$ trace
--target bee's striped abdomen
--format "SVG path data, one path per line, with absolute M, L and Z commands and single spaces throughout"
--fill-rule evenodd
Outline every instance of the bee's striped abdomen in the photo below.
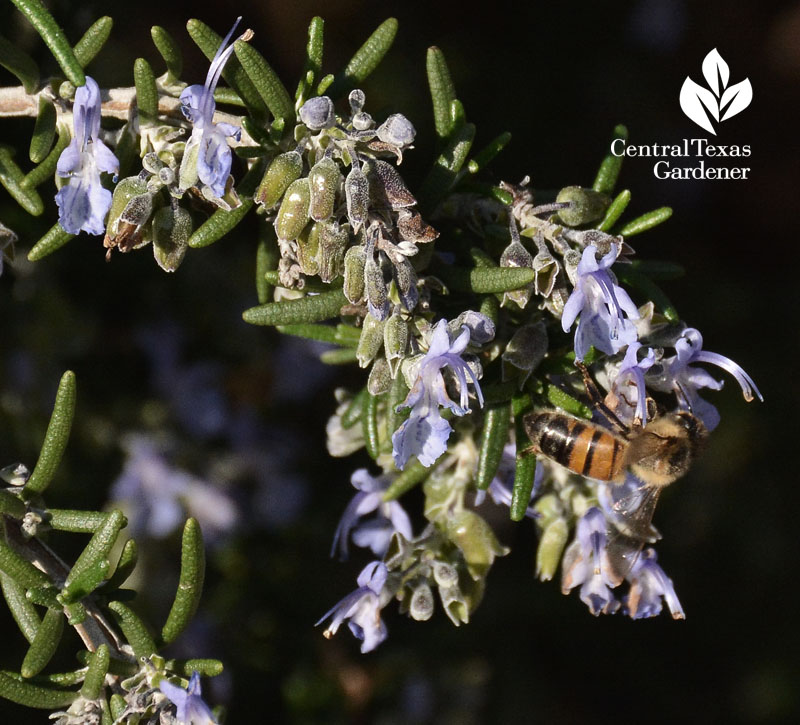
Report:
M 598 425 L 563 414 L 551 412 L 531 413 L 525 420 L 525 427 L 536 452 L 548 457 L 576 473 L 587 477 L 605 481 L 617 480 L 623 474 L 625 451 L 627 442 Z

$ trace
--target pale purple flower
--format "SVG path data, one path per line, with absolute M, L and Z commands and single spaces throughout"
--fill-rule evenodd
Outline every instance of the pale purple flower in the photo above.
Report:
M 210 483 L 172 465 L 153 441 L 142 435 L 130 435 L 123 442 L 127 457 L 123 470 L 112 486 L 111 499 L 122 505 L 129 519 L 131 530 L 135 535 L 142 534 L 155 538 L 163 538 L 183 524 L 187 514 L 197 519 L 207 537 L 212 540 L 233 529 L 237 523 L 239 515 L 234 503 L 221 491 Z
M 160 690 L 176 707 L 176 719 L 180 725 L 209 725 L 217 722 L 207 704 L 202 700 L 200 678 L 198 672 L 194 670 L 186 690 L 169 682 L 165 679 L 161 680 L 158 686 Z
M 411 456 L 416 455 L 421 464 L 430 467 L 446 449 L 446 444 L 452 429 L 448 421 L 441 416 L 438 406 L 444 406 L 458 416 L 469 414 L 468 375 L 472 382 L 479 404 L 483 406 L 483 398 L 477 376 L 461 356 L 470 341 L 470 327 L 464 325 L 460 334 L 451 342 L 446 320 L 440 320 L 431 333 L 428 351 L 420 361 L 416 379 L 406 399 L 399 407 L 411 407 L 411 415 L 392 435 L 394 461 L 398 468 L 403 469 Z M 452 400 L 447 393 L 443 372 L 448 367 L 456 379 L 459 396 L 459 404 Z
M 562 316 L 562 327 L 566 333 L 580 315 L 575 335 L 574 344 L 576 359 L 583 360 L 591 346 L 611 355 L 637 340 L 637 332 L 633 321 L 640 317 L 637 309 L 625 290 L 618 286 L 608 271 L 618 256 L 619 250 L 615 245 L 598 263 L 594 244 L 585 248 L 577 268 L 577 277 L 574 289 L 565 305 Z
M 699 331 L 693 328 L 686 328 L 674 345 L 677 354 L 664 360 L 648 373 L 647 379 L 652 387 L 663 392 L 675 392 L 680 406 L 696 415 L 705 425 L 710 432 L 718 425 L 720 417 L 716 407 L 699 397 L 698 390 L 704 387 L 719 391 L 723 386 L 723 382 L 715 379 L 704 369 L 692 366 L 698 363 L 708 363 L 718 366 L 732 375 L 740 386 L 744 397 L 749 402 L 756 397 L 763 402 L 763 397 L 752 379 L 740 366 L 730 359 L 721 355 L 703 350 L 703 339 Z
M 360 547 L 370 548 L 375 555 L 381 557 L 386 553 L 393 534 L 398 531 L 407 541 L 413 537 L 410 519 L 398 501 L 383 502 L 383 495 L 394 477 L 386 475 L 375 477 L 371 476 L 366 469 L 358 469 L 351 475 L 351 483 L 358 491 L 348 505 L 341 518 L 335 533 L 331 553 L 331 557 L 338 550 L 340 558 L 344 560 L 348 555 L 348 541 L 351 535 L 355 544 Z M 374 517 L 366 521 L 361 520 L 372 513 L 377 513 Z
M 204 85 L 194 85 L 186 87 L 180 96 L 182 113 L 193 125 L 192 134 L 186 145 L 180 171 L 180 186 L 184 189 L 194 185 L 197 180 L 210 189 L 213 196 L 218 198 L 224 195 L 232 163 L 232 153 L 227 141 L 228 136 L 240 140 L 241 128 L 223 122 L 213 123 L 215 108 L 214 92 L 224 67 L 234 50 L 234 43 L 228 44 L 242 17 L 239 17 L 221 44 L 210 65 Z
M 609 559 L 607 548 L 606 518 L 598 507 L 592 507 L 578 520 L 576 538 L 565 552 L 562 564 L 562 592 L 566 594 L 573 588 L 580 585 L 580 597 L 594 615 L 613 613 L 620 607 L 611 590 L 617 583 Z
M 639 360 L 638 353 L 642 346 L 639 342 L 630 343 L 610 390 L 619 402 L 614 408 L 615 414 L 625 422 L 630 423 L 634 421 L 643 427 L 647 421 L 647 395 L 645 383 L 645 372 L 651 368 L 655 361 L 655 352 L 649 348 L 643 358 Z
M 82 230 L 94 235 L 105 233 L 105 218 L 111 205 L 112 193 L 102 186 L 100 172 L 118 173 L 119 161 L 99 138 L 101 114 L 101 101 L 99 87 L 91 77 L 86 76 L 86 84 L 76 89 L 73 107 L 73 137 L 70 143 L 62 152 L 57 163 L 57 175 L 69 179 L 68 183 L 58 191 L 55 198 L 59 209 L 59 222 L 63 229 L 71 234 L 77 234 Z
M 373 561 L 363 569 L 357 580 L 359 588 L 349 594 L 324 615 L 315 625 L 316 627 L 331 616 L 332 622 L 323 633 L 326 638 L 332 637 L 344 620 L 349 620 L 348 625 L 354 636 L 362 641 L 361 652 L 366 653 L 376 648 L 387 636 L 387 629 L 380 616 L 381 606 L 381 593 L 388 575 L 386 565 L 379 561 Z
M 657 616 L 662 611 L 662 598 L 666 603 L 674 619 L 684 619 L 685 615 L 677 596 L 672 582 L 657 563 L 657 558 L 654 549 L 648 548 L 639 555 L 627 577 L 630 582 L 630 590 L 625 600 L 626 613 L 632 618 L 636 619 Z

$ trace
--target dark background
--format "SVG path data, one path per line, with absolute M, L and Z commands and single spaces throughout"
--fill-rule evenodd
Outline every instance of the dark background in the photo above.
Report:
M 332 383 L 356 385 L 358 374 L 317 365 L 311 351 L 300 351 L 301 366 L 285 362 L 298 352 L 269 332 L 242 324 L 239 311 L 256 303 L 252 280 L 254 241 L 247 231 L 189 256 L 175 277 L 163 275 L 145 252 L 104 262 L 99 240 L 83 236 L 35 266 L 23 261 L 28 248 L 54 220 L 54 208 L 30 223 L 5 196 L 0 197 L 0 218 L 21 234 L 17 265 L 0 279 L 0 435 L 0 462 L 34 462 L 58 376 L 67 366 L 77 371 L 80 385 L 77 428 L 50 501 L 54 505 L 101 507 L 123 461 L 116 440 L 124 431 L 150 426 L 147 403 L 158 404 L 146 358 L 134 338 L 147 321 L 169 318 L 183 330 L 185 360 L 216 360 L 231 406 L 255 408 L 269 424 L 276 414 L 290 418 L 278 440 L 265 433 L 264 448 L 293 450 L 292 474 L 306 481 L 297 515 L 276 524 L 248 520 L 235 538 L 212 550 L 202 636 L 186 635 L 185 651 L 224 659 L 229 678 L 207 684 L 208 699 L 230 705 L 229 722 L 540 722 L 629 721 L 777 722 L 800 719 L 797 613 L 798 582 L 797 384 L 797 115 L 800 68 L 800 3 L 662 1 L 488 4 L 468 11 L 460 3 L 282 2 L 110 4 L 90 1 L 48 3 L 73 42 L 102 13 L 116 18 L 112 41 L 89 69 L 101 86 L 132 85 L 132 61 L 141 53 L 161 72 L 160 60 L 149 39 L 151 24 L 163 25 L 184 45 L 186 81 L 201 83 L 208 67 L 183 30 L 187 18 L 199 17 L 223 35 L 238 13 L 255 32 L 254 42 L 293 92 L 303 60 L 308 20 L 316 13 L 326 18 L 325 73 L 338 71 L 377 24 L 391 14 L 401 21 L 395 47 L 365 86 L 368 111 L 401 111 L 416 124 L 419 142 L 401 167 L 412 190 L 433 160 L 432 122 L 425 77 L 425 49 L 434 43 L 444 50 L 469 119 L 478 124 L 477 148 L 505 129 L 514 139 L 492 169 L 496 179 L 518 180 L 529 173 L 538 189 L 591 184 L 614 125 L 623 121 L 636 145 L 708 136 L 679 110 L 678 93 L 686 75 L 702 83 L 701 60 L 715 46 L 730 66 L 732 83 L 749 77 L 755 93 L 751 107 L 721 126 L 717 142 L 752 147 L 747 181 L 678 181 L 654 179 L 651 160 L 626 160 L 620 185 L 633 191 L 632 215 L 663 205 L 674 207 L 672 220 L 632 242 L 641 258 L 669 259 L 685 266 L 688 276 L 665 287 L 684 320 L 703 331 L 706 349 L 731 357 L 753 375 L 766 401 L 745 405 L 732 378 L 712 399 L 723 415 L 705 457 L 661 502 L 656 520 L 664 535 L 658 554 L 686 609 L 687 621 L 593 618 L 576 596 L 562 597 L 555 582 L 539 583 L 533 577 L 534 533 L 531 524 L 500 524 L 498 534 L 514 551 L 494 566 L 483 602 L 469 625 L 456 630 L 439 611 L 429 623 L 415 623 L 386 608 L 390 637 L 375 653 L 363 656 L 345 630 L 329 643 L 310 625 L 351 588 L 364 559 L 342 565 L 326 558 L 335 524 L 351 494 L 349 472 L 367 462 L 359 457 L 329 464 L 323 443 Z M 3 32 L 56 70 L 18 13 L 2 5 Z M 8 615 L 0 613 L 2 667 L 17 669 L 25 648 Z M 2 133 L 24 162 L 31 120 L 5 120 Z M 180 546 L 176 538 L 154 544 L 146 564 L 169 572 Z M 3 722 L 46 722 L 46 717 L 2 702 Z M 150 591 L 142 604 L 160 622 L 169 596 Z M 300 402 L 289 402 L 277 392 L 287 374 L 300 392 Z M 225 441 L 198 446 L 195 467 Z

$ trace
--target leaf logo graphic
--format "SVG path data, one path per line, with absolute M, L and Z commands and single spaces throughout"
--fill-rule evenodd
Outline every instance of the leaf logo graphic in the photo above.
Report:
M 717 123 L 724 121 L 739 113 L 748 107 L 752 100 L 753 95 L 751 83 L 748 78 L 738 83 L 728 86 L 730 72 L 727 64 L 715 47 L 703 60 L 702 69 L 708 88 L 699 85 L 687 76 L 680 91 L 680 104 L 683 111 L 692 121 L 711 134 L 717 135 L 712 120 Z

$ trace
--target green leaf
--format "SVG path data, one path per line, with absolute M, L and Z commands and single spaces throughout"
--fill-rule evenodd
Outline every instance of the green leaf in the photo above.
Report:
M 509 132 L 504 132 L 494 139 L 472 159 L 468 163 L 468 169 L 471 174 L 475 174 L 487 167 L 491 162 L 508 144 L 511 140 L 512 136 Z
M 274 232 L 274 225 L 262 221 L 259 227 L 259 236 L 256 259 L 256 287 L 258 303 L 263 305 L 269 302 L 273 286 L 266 280 L 266 272 L 276 270 L 280 256 Z
M 66 371 L 62 377 L 56 395 L 54 406 L 39 457 L 32 473 L 24 487 L 23 494 L 27 497 L 42 493 L 53 479 L 67 444 L 69 437 L 73 419 L 76 401 L 76 380 L 74 372 Z
M 111 514 L 102 512 L 58 509 L 47 509 L 48 518 L 47 523 L 54 529 L 78 533 L 95 533 L 101 526 L 107 522 Z
M 328 94 L 335 99 L 346 94 L 361 83 L 373 72 L 393 43 L 399 25 L 395 18 L 387 18 L 371 35 L 351 59 L 344 70 L 335 77 Z
M 486 490 L 497 472 L 508 437 L 511 418 L 511 406 L 507 403 L 499 405 L 487 407 L 481 440 L 476 478 L 476 487 L 480 490 Z
M 308 30 L 308 40 L 306 50 L 306 64 L 296 91 L 295 98 L 297 107 L 301 106 L 309 97 L 315 81 L 320 74 L 323 55 L 324 39 L 324 20 L 316 15 L 311 21 Z
M 199 605 L 202 593 L 205 571 L 205 555 L 201 529 L 199 523 L 193 518 L 189 518 L 185 523 L 182 540 L 181 568 L 178 586 L 173 604 L 161 633 L 161 638 L 164 643 L 171 643 L 185 630 L 195 613 Z
M 404 469 L 395 479 L 383 495 L 384 502 L 395 500 L 424 481 L 429 475 L 431 471 L 430 468 L 426 467 L 415 458 L 412 462 L 407 463 Z
M 294 119 L 295 115 L 293 103 L 287 90 L 271 67 L 261 54 L 248 43 L 237 39 L 234 44 L 235 53 L 242 67 L 272 114 L 275 118 Z
M 230 88 L 217 88 L 214 92 L 214 99 L 217 104 L 224 104 L 233 105 L 241 107 L 245 107 L 245 104 L 236 91 Z M 249 147 L 237 147 L 236 150 L 240 152 Z
M 241 98 L 250 112 L 256 119 L 265 120 L 267 113 L 267 108 L 258 92 L 237 58 L 232 56 L 227 62 L 222 72 L 222 76 Z M 190 19 L 187 23 L 187 30 L 194 41 L 209 60 L 213 59 L 222 42 L 223 38 L 202 22 L 196 19 Z
M 340 348 L 338 349 L 324 351 L 320 356 L 321 362 L 331 365 L 344 365 L 353 363 L 358 361 L 356 348 Z
M 326 93 L 335 80 L 335 76 L 332 74 L 328 74 L 322 78 L 320 82 L 317 87 L 317 95 L 322 95 Z
M 547 384 L 545 391 L 546 398 L 550 404 L 563 410 L 577 417 L 590 419 L 592 411 L 589 407 L 562 389 L 552 384 Z
M 113 574 L 108 580 L 106 587 L 109 590 L 118 589 L 127 579 L 133 571 L 138 561 L 138 549 L 134 539 L 128 539 L 124 545 L 115 569 Z
M 245 322 L 257 325 L 286 325 L 318 322 L 338 316 L 342 307 L 349 303 L 341 288 L 313 296 L 308 296 L 300 299 L 269 303 L 245 310 L 242 315 Z
M 88 669 L 80 693 L 82 697 L 90 700 L 94 700 L 98 698 L 104 686 L 104 682 L 110 663 L 110 654 L 107 644 L 101 644 L 97 650 L 90 655 L 89 660 Z
M 201 248 L 209 245 L 217 241 L 227 234 L 241 222 L 253 206 L 254 202 L 252 197 L 264 172 L 264 163 L 260 160 L 252 166 L 245 175 L 237 188 L 241 198 L 241 205 L 229 211 L 218 209 L 189 237 L 188 245 L 193 248 Z
M 121 602 L 113 601 L 108 604 L 108 608 L 113 614 L 116 621 L 132 648 L 137 659 L 143 657 L 150 657 L 157 652 L 156 644 L 140 617 L 131 609 Z
M 0 35 L 0 64 L 17 77 L 27 93 L 32 94 L 36 92 L 39 84 L 39 68 L 33 59 L 4 37 Z
M 53 178 L 57 167 L 58 160 L 62 152 L 67 146 L 71 139 L 71 134 L 65 124 L 59 124 L 57 128 L 58 135 L 55 146 L 49 149 L 49 152 L 40 164 L 26 174 L 20 183 L 20 186 L 25 189 L 34 189 L 44 182 Z M 30 152 L 33 153 L 33 147 Z M 52 146 L 52 139 L 50 143 Z
M 17 519 L 21 519 L 27 511 L 26 505 L 19 497 L 4 489 L 0 489 L 0 514 L 7 515 Z
M 0 696 L 19 704 L 29 707 L 52 710 L 68 707 L 77 696 L 75 692 L 52 689 L 29 683 L 17 678 L 13 673 L 2 671 L 0 675 Z
M 611 203 L 606 211 L 604 218 L 596 228 L 601 231 L 609 231 L 620 217 L 627 207 L 631 198 L 631 192 L 623 189 Z
M 668 320 L 675 322 L 679 321 L 680 317 L 676 309 L 667 296 L 659 286 L 648 277 L 633 269 L 626 269 L 627 265 L 618 265 L 615 269 L 618 279 L 623 283 L 641 292 L 647 299 L 652 301 Z
M 399 370 L 393 381 L 388 394 L 386 417 L 387 423 L 387 436 L 384 447 L 387 452 L 391 452 L 392 446 L 391 435 L 399 428 L 402 423 L 410 414 L 410 410 L 406 408 L 401 408 L 398 412 L 398 406 L 406 400 L 409 390 L 402 373 Z
M 458 173 L 466 160 L 473 142 L 475 133 L 475 126 L 471 123 L 465 123 L 459 130 L 455 132 L 424 181 L 420 191 L 420 197 L 429 208 L 433 208 L 445 197 L 455 184 Z
M 522 288 L 534 281 L 535 274 L 534 270 L 526 267 L 484 267 L 471 269 L 452 267 L 444 268 L 440 269 L 440 275 L 451 290 L 461 292 L 473 292 L 477 294 L 495 294 Z
M 118 693 L 113 693 L 109 700 L 110 710 L 115 722 L 120 721 L 127 707 L 127 703 L 124 697 Z
M 40 0 L 11 0 L 34 27 L 50 50 L 56 60 L 64 72 L 67 79 L 77 87 L 85 85 L 85 77 L 80 63 L 76 57 L 71 46 L 62 30 Z
M 154 44 L 165 62 L 169 75 L 176 80 L 180 78 L 183 68 L 183 60 L 180 48 L 174 39 L 165 28 L 156 25 L 151 28 L 151 36 Z
M 134 81 L 136 89 L 136 99 L 140 120 L 147 124 L 154 124 L 158 118 L 158 94 L 155 77 L 150 64 L 143 58 L 137 58 L 134 63 Z
M 621 169 L 624 156 L 614 156 L 609 147 L 609 152 L 604 158 L 599 169 L 593 185 L 594 192 L 595 191 L 611 195 L 617 182 L 618 177 Z M 614 129 L 612 143 L 619 138 L 627 141 L 628 135 L 627 128 L 623 125 L 617 125 Z
M 42 94 L 39 98 L 39 109 L 29 150 L 29 157 L 33 163 L 39 164 L 47 157 L 52 147 L 56 132 L 56 120 L 57 116 L 55 108 L 51 100 Z M 20 185 L 26 186 L 24 177 Z
M 89 594 L 100 584 L 108 578 L 110 567 L 108 558 L 121 530 L 128 523 L 120 510 L 113 510 L 102 525 L 94 534 L 67 576 L 61 595 L 62 601 L 69 604 L 77 601 Z
M 666 261 L 658 260 L 633 260 L 630 267 L 637 272 L 646 276 L 653 280 L 662 281 L 668 281 L 678 279 L 686 275 L 685 268 L 678 264 Z
M 512 400 L 512 412 L 514 417 L 516 432 L 517 450 L 514 482 L 510 507 L 510 518 L 515 521 L 521 521 L 525 516 L 533 487 L 536 464 L 536 459 L 534 455 L 521 452 L 529 440 L 524 429 L 523 421 L 524 415 L 532 409 L 531 397 L 527 394 L 518 394 Z
M 449 136 L 453 127 L 451 115 L 451 104 L 456 98 L 455 88 L 443 53 L 437 46 L 428 48 L 426 59 L 427 78 L 432 102 L 435 127 L 438 138 L 444 142 Z
M 28 642 L 32 642 L 41 624 L 41 621 L 34 607 L 26 597 L 25 589 L 10 576 L 4 572 L 0 572 L 0 582 L 5 600 L 14 619 L 22 634 Z
M 25 175 L 17 164 L 13 161 L 11 151 L 6 147 L 0 146 L 0 182 L 23 209 L 33 216 L 41 215 L 44 210 L 43 201 L 36 190 L 22 186 Z
M 28 261 L 37 261 L 54 252 L 76 236 L 67 232 L 57 222 L 31 249 L 28 254 Z
M 624 225 L 617 233 L 625 237 L 630 237 L 648 230 L 662 223 L 670 218 L 673 212 L 670 207 L 662 207 L 646 213 Z
M 352 427 L 361 420 L 364 404 L 369 393 L 365 387 L 358 392 L 352 399 L 342 415 L 341 420 L 343 428 L 348 429 Z
M 58 609 L 48 609 L 23 661 L 21 668 L 21 675 L 25 678 L 30 678 L 42 671 L 52 658 L 60 642 L 63 631 L 64 621 L 64 614 Z
M 361 418 L 362 424 L 362 430 L 365 441 L 365 445 L 367 452 L 373 459 L 377 459 L 380 452 L 380 446 L 378 426 L 378 412 L 379 396 L 375 396 L 367 393 Z
M 168 660 L 166 664 L 166 668 L 183 676 L 190 677 L 196 670 L 201 676 L 208 677 L 214 677 L 220 675 L 224 670 L 223 663 L 215 659 L 198 659 L 176 660 Z
M 113 19 L 108 16 L 103 16 L 90 26 L 75 46 L 74 51 L 75 56 L 82 68 L 84 68 L 91 62 L 104 46 L 110 35 L 113 25 Z
M 284 325 L 276 326 L 279 332 L 297 337 L 335 344 L 339 343 L 337 336 L 337 329 L 334 325 L 313 324 Z

